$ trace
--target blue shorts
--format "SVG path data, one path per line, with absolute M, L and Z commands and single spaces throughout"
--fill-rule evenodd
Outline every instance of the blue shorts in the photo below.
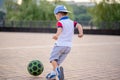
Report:
M 54 46 L 54 47 L 51 53 L 50 58 L 50 62 L 54 60 L 56 60 L 59 65 L 63 62 L 69 52 L 70 52 L 71 48 L 72 47 L 62 46 Z

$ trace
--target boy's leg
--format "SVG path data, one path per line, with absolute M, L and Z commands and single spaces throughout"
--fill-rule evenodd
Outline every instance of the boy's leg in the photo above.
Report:
M 56 71 L 57 73 L 57 77 L 58 75 L 59 80 L 63 80 L 61 78 L 61 72 L 59 66 L 63 61 L 67 55 L 70 51 L 71 48 L 63 46 L 62 47 L 60 46 L 61 47 L 55 46 L 53 49 L 53 50 L 51 54 L 50 61 L 53 67 L 53 71 Z
M 70 47 L 65 47 L 65 51 L 60 55 L 58 62 L 59 65 L 64 61 L 71 49 Z M 64 70 L 62 66 L 60 66 L 60 71 L 61 73 L 60 74 L 61 76 L 59 80 L 64 80 Z
M 53 67 L 53 71 L 46 76 L 47 80 L 56 80 L 57 72 L 56 74 L 56 69 L 58 66 L 58 64 L 56 60 L 52 60 L 54 61 L 51 61 L 51 63 Z
M 53 67 L 54 72 L 55 70 L 58 66 L 58 64 L 56 60 L 54 60 L 52 61 L 51 62 L 52 65 Z
M 60 53 L 62 49 L 62 47 L 54 46 L 54 47 L 51 53 L 50 59 L 50 63 L 51 63 L 53 67 L 53 71 L 56 73 L 56 77 L 58 75 L 56 71 L 57 68 L 58 70 L 58 66 L 59 66 L 57 61 L 58 61 L 60 54 Z M 52 76 L 54 75 L 49 74 L 45 77 L 47 78 Z M 59 69 L 59 71 L 60 71 L 60 70 Z
M 70 47 L 65 47 L 65 51 L 60 55 L 58 61 L 57 61 L 59 65 L 64 61 L 71 49 Z

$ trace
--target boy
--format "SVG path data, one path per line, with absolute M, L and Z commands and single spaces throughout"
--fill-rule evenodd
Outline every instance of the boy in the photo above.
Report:
M 74 30 L 75 26 L 77 28 L 79 32 L 78 36 L 80 39 L 83 35 L 83 30 L 80 24 L 74 21 L 73 21 L 67 16 L 70 11 L 67 10 L 65 6 L 61 5 L 60 5 L 56 6 L 56 7 L 54 11 L 55 16 L 58 21 L 56 25 L 57 25 L 57 31 L 55 35 L 53 37 L 54 40 L 56 40 L 55 45 L 51 53 L 50 59 L 50 63 L 51 63 L 53 67 L 53 71 L 46 76 L 47 80 L 52 79 L 54 80 L 56 77 L 57 75 L 58 79 L 59 80 L 64 80 L 63 69 L 64 68 L 60 67 L 60 65 L 64 60 L 69 52 L 70 52 L 72 45 L 72 38 L 74 34 Z

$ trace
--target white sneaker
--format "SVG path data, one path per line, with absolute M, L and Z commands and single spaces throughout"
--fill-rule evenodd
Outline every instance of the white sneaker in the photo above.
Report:
M 55 71 L 51 71 L 46 77 L 47 80 L 54 79 L 52 80 L 56 79 L 56 72 Z
M 58 78 L 58 80 L 61 80 L 61 72 L 59 67 L 58 66 L 55 70 L 57 74 Z
M 62 66 L 58 67 L 55 69 L 55 70 L 57 74 L 58 78 L 58 80 L 64 80 L 64 71 Z

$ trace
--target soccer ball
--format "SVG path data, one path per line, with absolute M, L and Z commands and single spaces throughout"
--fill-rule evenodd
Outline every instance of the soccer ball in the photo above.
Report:
M 34 76 L 38 76 L 39 75 L 43 72 L 44 68 L 43 64 L 41 64 L 43 63 L 38 60 L 34 60 L 32 61 L 28 64 L 28 65 L 27 69 L 30 74 Z

